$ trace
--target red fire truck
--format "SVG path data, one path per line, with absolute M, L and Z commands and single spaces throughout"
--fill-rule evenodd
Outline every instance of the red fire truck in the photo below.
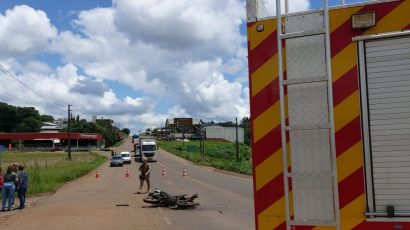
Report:
M 371 230 L 410 229 L 410 0 L 383 0 L 329 7 L 326 0 L 322 9 L 303 12 L 281 14 L 279 9 L 275 17 L 263 17 L 258 0 L 247 0 L 249 80 L 250 84 L 255 216 L 257 229 L 278 229 L 299 230 L 314 229 Z M 279 0 L 276 8 L 281 9 Z

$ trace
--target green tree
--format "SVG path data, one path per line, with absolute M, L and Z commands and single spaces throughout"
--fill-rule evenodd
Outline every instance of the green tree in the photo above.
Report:
M 122 139 L 121 135 L 117 135 L 120 131 L 120 130 L 112 125 L 111 122 L 103 122 L 105 121 L 95 123 L 91 122 L 87 122 L 86 120 L 82 119 L 78 120 L 76 117 L 76 121 L 71 123 L 71 128 L 69 129 L 73 132 L 94 133 L 100 133 L 104 138 L 106 147 L 109 147 Z M 65 131 L 67 131 L 66 128 Z
M 40 121 L 43 122 L 53 122 L 54 120 L 53 116 L 49 115 L 41 115 L 40 117 Z
M 248 145 L 249 146 L 251 142 L 251 136 L 250 121 L 249 117 L 243 117 L 241 120 L 240 125 L 244 130 L 244 143 Z
M 24 118 L 22 122 L 16 127 L 15 131 L 18 132 L 36 132 L 40 131 L 41 127 L 41 121 L 37 119 L 34 117 L 27 117 L 29 118 Z
M 0 102 L 0 132 L 11 132 L 16 128 L 19 123 L 17 117 L 17 108 L 13 106 L 9 105 L 5 103 Z
M 147 128 L 143 134 L 144 135 L 151 135 L 152 130 L 150 129 L 152 128 Z
M 40 115 L 39 111 L 32 107 L 18 107 L 10 105 L 0 102 L 0 132 L 36 132 L 40 131 L 41 127 L 41 122 L 50 122 L 55 121 L 53 117 L 49 115 Z
M 236 127 L 236 126 L 235 122 L 231 121 L 227 121 L 223 122 L 220 122 L 216 124 L 219 125 L 223 127 Z
M 33 107 L 17 107 L 17 115 L 18 121 L 23 122 L 24 119 L 31 117 L 39 121 L 41 120 L 40 117 L 39 111 L 37 110 Z
M 122 130 L 123 134 L 124 132 L 128 137 L 130 133 L 130 129 L 126 128 L 123 128 Z

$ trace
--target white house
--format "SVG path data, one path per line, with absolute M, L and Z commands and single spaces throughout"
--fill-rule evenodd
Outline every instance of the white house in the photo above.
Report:
M 236 127 L 232 127 L 212 126 L 207 126 L 209 127 L 205 127 L 206 137 L 208 139 L 225 140 L 234 143 L 236 140 Z M 238 142 L 240 143 L 244 143 L 244 129 L 240 127 L 238 127 Z
M 57 133 L 61 131 L 62 129 L 63 131 L 63 129 L 62 125 L 49 122 L 43 122 L 42 124 L 40 133 Z

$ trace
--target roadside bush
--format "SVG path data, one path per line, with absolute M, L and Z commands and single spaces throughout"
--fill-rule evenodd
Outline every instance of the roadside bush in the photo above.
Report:
M 203 158 L 200 153 L 199 141 L 192 141 L 184 143 L 184 144 L 180 141 L 160 141 L 159 144 L 160 147 L 173 154 L 191 161 L 201 164 L 225 170 L 230 171 L 251 175 L 252 173 L 250 150 L 249 146 L 240 143 L 239 152 L 240 160 L 236 162 L 236 157 L 235 144 L 226 142 L 205 141 L 205 153 Z M 196 146 L 196 149 L 191 147 Z M 192 151 L 193 148 L 196 151 Z

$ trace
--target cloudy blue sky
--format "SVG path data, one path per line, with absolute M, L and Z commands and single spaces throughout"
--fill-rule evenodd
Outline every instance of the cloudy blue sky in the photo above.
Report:
M 114 119 L 119 125 L 136 130 L 163 125 L 166 118 L 187 116 L 208 120 L 229 120 L 239 117 L 249 116 L 249 99 L 247 73 L 247 59 L 245 21 L 245 4 L 243 0 L 46 0 L 0 0 L 0 64 L 18 79 L 0 73 L 0 101 L 19 106 L 34 106 L 43 113 L 59 118 L 66 115 L 66 105 L 71 103 L 75 115 L 88 119 L 93 115 Z M 290 0 L 290 10 L 297 11 L 318 7 L 320 0 Z M 274 12 L 274 0 L 263 0 L 269 12 Z M 329 3 L 334 6 L 338 1 L 334 0 Z M 346 3 L 358 2 L 351 0 Z

